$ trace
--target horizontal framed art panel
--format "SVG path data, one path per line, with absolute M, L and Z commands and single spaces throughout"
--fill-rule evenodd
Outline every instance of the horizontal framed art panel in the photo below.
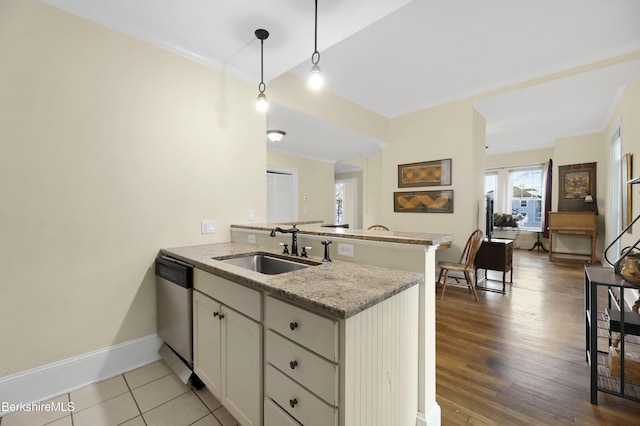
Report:
M 394 212 L 429 213 L 453 213 L 453 190 L 435 190 L 433 191 L 394 192 Z
M 398 165 L 398 188 L 430 186 L 442 186 L 451 185 L 451 159 L 444 159 L 433 161 L 405 164 Z

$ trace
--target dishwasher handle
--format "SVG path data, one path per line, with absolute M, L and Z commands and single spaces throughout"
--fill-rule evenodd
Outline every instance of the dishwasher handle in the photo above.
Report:
M 156 258 L 155 266 L 155 272 L 157 276 L 185 288 L 193 288 L 193 266 L 187 263 L 165 256 Z

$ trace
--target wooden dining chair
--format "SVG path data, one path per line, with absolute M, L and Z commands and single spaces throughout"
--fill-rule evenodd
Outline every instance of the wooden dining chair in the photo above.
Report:
M 388 230 L 390 229 L 383 225 L 373 225 L 366 229 L 371 230 L 379 230 L 390 231 Z
M 483 233 L 480 229 L 476 229 L 470 236 L 467 241 L 464 249 L 458 263 L 442 261 L 437 263 L 440 270 L 437 284 L 442 286 L 441 301 L 443 299 L 450 271 L 457 272 L 462 272 L 468 287 L 469 291 L 473 293 L 476 301 L 479 300 L 471 275 L 474 271 L 474 261 L 482 243 L 483 239 Z M 458 277 L 452 277 L 458 282 Z

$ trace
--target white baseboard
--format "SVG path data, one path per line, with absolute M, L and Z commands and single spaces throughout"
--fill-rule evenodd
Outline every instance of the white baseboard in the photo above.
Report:
M 87 385 L 134 369 L 160 359 L 158 352 L 163 342 L 156 333 L 116 345 L 105 348 L 15 374 L 0 378 L 0 402 L 11 404 L 28 403 L 44 401 Z M 0 411 L 0 416 L 8 414 Z
M 423 413 L 418 412 L 418 415 L 416 419 L 416 426 L 441 426 L 441 410 L 438 404 L 435 403 L 426 415 Z

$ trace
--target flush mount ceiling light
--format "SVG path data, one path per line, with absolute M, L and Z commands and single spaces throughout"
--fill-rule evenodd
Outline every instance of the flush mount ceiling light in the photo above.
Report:
M 268 130 L 267 132 L 267 136 L 271 142 L 275 142 L 275 143 L 279 142 L 283 139 L 286 134 L 286 132 L 279 130 Z
M 268 109 L 268 101 L 266 96 L 264 92 L 266 88 L 264 81 L 263 74 L 263 41 L 269 37 L 269 31 L 262 29 L 257 29 L 255 32 L 256 37 L 260 40 L 261 46 L 261 78 L 260 82 L 258 86 L 259 92 L 256 103 L 256 106 L 259 111 L 264 112 Z
M 315 0 L 315 36 L 314 51 L 311 60 L 313 65 L 312 66 L 309 75 L 308 83 L 312 89 L 317 90 L 321 88 L 324 84 L 324 78 L 318 63 L 320 59 L 320 54 L 317 48 L 317 32 L 318 0 Z

